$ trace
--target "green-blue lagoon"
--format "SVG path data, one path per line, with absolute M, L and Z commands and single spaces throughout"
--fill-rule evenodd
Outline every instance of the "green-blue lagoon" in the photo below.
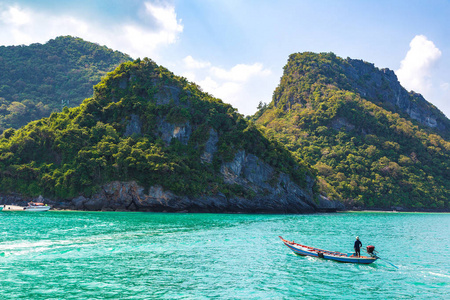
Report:
M 4 299 L 162 299 L 289 299 L 296 298 L 321 299 L 325 298 L 340 299 L 375 299 L 446 298 L 450 292 L 450 214 L 404 213 L 377 213 L 373 212 L 300 215 L 193 214 L 49 211 L 45 213 L 0 212 L 0 268 L 1 294 Z M 278 235 L 314 247 L 343 252 L 351 252 L 355 236 L 359 235 L 364 246 L 375 245 L 381 257 L 396 265 L 397 269 L 381 259 L 370 265 L 345 264 L 316 258 L 296 256 L 279 240 Z

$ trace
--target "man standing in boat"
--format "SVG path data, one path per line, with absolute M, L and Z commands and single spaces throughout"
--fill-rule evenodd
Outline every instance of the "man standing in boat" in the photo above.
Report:
M 362 244 L 360 240 L 359 241 L 359 236 L 357 236 L 356 239 L 355 244 L 354 242 L 355 255 L 359 257 L 360 255 L 360 249 L 362 246 Z

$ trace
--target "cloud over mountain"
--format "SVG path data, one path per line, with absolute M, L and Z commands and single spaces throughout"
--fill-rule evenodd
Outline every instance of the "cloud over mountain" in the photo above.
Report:
M 441 57 L 442 53 L 435 45 L 432 41 L 428 40 L 426 36 L 422 35 L 416 35 L 410 43 L 410 48 L 405 57 L 401 63 L 400 69 L 396 71 L 399 80 L 407 89 L 416 91 L 417 92 L 426 93 L 432 86 L 431 72 Z
M 48 9 L 38 9 L 17 5 L 0 5 L 0 38 L 4 45 L 28 44 L 37 42 L 44 43 L 55 36 L 68 34 L 103 44 L 111 48 L 119 50 L 128 54 L 135 58 L 140 57 L 158 57 L 158 51 L 165 46 L 175 43 L 179 34 L 184 30 L 181 20 L 177 18 L 174 6 L 167 4 L 157 4 L 145 2 L 136 13 L 140 19 L 146 19 L 146 22 L 135 21 L 124 19 L 115 20 L 113 24 L 102 23 L 88 17 L 83 17 L 78 14 L 67 12 L 63 14 L 56 14 Z
M 264 90 L 268 85 L 261 86 L 261 82 L 265 82 L 273 75 L 271 70 L 265 67 L 262 63 L 244 64 L 238 64 L 228 69 L 212 65 L 212 63 L 194 59 L 191 55 L 183 59 L 184 67 L 183 75 L 190 80 L 196 82 L 207 92 L 216 97 L 223 99 L 227 102 L 238 108 L 240 113 L 245 114 L 251 114 L 260 101 L 265 100 L 262 94 L 257 92 L 251 93 L 247 91 L 258 91 L 255 85 L 260 85 L 259 90 Z

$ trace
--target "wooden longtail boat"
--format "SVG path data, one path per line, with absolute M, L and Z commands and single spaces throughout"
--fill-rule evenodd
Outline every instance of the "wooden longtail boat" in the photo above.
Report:
M 317 257 L 325 259 L 334 260 L 340 262 L 348 263 L 369 264 L 377 260 L 379 258 L 374 254 L 369 252 L 369 256 L 355 256 L 353 253 L 349 254 L 315 248 L 299 244 L 292 241 L 285 240 L 280 235 L 279 237 L 287 247 L 288 247 L 296 254 L 303 256 L 310 256 Z M 369 251 L 373 252 L 374 247 L 372 245 L 367 247 L 372 247 Z

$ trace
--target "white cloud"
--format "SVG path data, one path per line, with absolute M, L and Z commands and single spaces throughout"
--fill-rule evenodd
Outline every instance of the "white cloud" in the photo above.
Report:
M 250 78 L 254 76 L 265 76 L 270 75 L 271 71 L 267 69 L 263 69 L 263 65 L 259 63 L 256 63 L 252 65 L 239 64 L 228 70 L 216 67 L 211 68 L 211 72 L 220 79 L 238 81 L 245 82 Z
M 207 76 L 207 77 L 197 83 L 203 88 L 201 89 L 203 89 L 208 92 L 209 91 L 215 90 L 219 88 L 220 85 L 214 80 L 211 77 Z
M 30 12 L 27 11 L 17 6 L 11 6 L 7 9 L 3 11 L 2 11 L 0 15 L 1 19 L 1 22 L 5 24 L 15 26 L 19 26 L 24 25 L 31 22 L 32 18 Z
M 442 53 L 432 41 L 428 40 L 426 36 L 422 35 L 416 35 L 410 43 L 410 48 L 405 57 L 401 62 L 400 70 L 395 71 L 401 84 L 408 90 L 413 90 L 422 94 L 426 100 L 432 103 L 440 109 L 448 117 L 450 117 L 450 84 L 446 81 L 442 80 L 443 75 L 437 68 L 441 58 Z
M 160 37 L 167 43 L 172 43 L 175 41 L 177 33 L 182 32 L 184 27 L 181 24 L 181 19 L 179 23 L 176 15 L 174 6 L 160 6 L 147 2 L 145 5 L 147 14 L 151 17 L 155 18 L 157 22 L 163 30 L 160 31 Z
M 193 72 L 186 71 L 182 73 L 181 72 L 181 76 L 185 77 L 187 79 L 192 82 L 196 82 L 196 74 Z
M 440 58 L 442 54 L 432 41 L 428 40 L 424 35 L 416 35 L 410 43 L 410 48 L 405 57 L 401 63 L 400 69 L 396 71 L 396 73 L 402 85 L 407 89 L 426 94 L 432 88 L 431 71 Z
M 185 63 L 186 68 L 191 69 L 199 69 L 209 67 L 211 64 L 208 62 L 207 62 L 196 60 L 191 56 L 188 56 L 183 59 L 184 65 Z
M 215 97 L 222 99 L 225 102 L 231 104 L 238 109 L 240 113 L 248 115 L 254 113 L 259 102 L 270 102 L 271 99 L 266 99 L 267 95 L 271 96 L 274 88 L 272 85 L 273 79 L 271 70 L 264 67 L 261 63 L 247 64 L 238 64 L 229 69 L 218 67 L 213 65 L 209 62 L 194 59 L 192 56 L 187 56 L 183 61 L 183 69 L 181 73 L 190 80 L 195 82 L 201 86 L 204 91 L 209 93 Z
M 198 83 L 205 91 L 211 93 L 214 97 L 220 98 L 226 102 L 234 105 L 239 104 L 239 95 L 243 89 L 242 85 L 235 82 L 218 82 L 214 80 L 210 77 L 206 77 L 206 78 Z
M 118 22 L 113 26 L 100 24 L 95 20 L 86 20 L 70 15 L 54 15 L 45 11 L 35 11 L 19 6 L 0 7 L 0 39 L 4 45 L 28 44 L 34 42 L 43 43 L 60 35 L 70 35 L 80 37 L 86 40 L 99 43 L 128 54 L 135 58 L 147 56 L 155 59 L 162 48 L 167 45 L 175 43 L 179 34 L 183 31 L 183 26 L 177 17 L 174 7 L 166 4 L 162 5 L 157 5 L 149 3 L 144 3 L 144 17 L 154 19 L 157 27 L 151 27 L 143 24 Z

